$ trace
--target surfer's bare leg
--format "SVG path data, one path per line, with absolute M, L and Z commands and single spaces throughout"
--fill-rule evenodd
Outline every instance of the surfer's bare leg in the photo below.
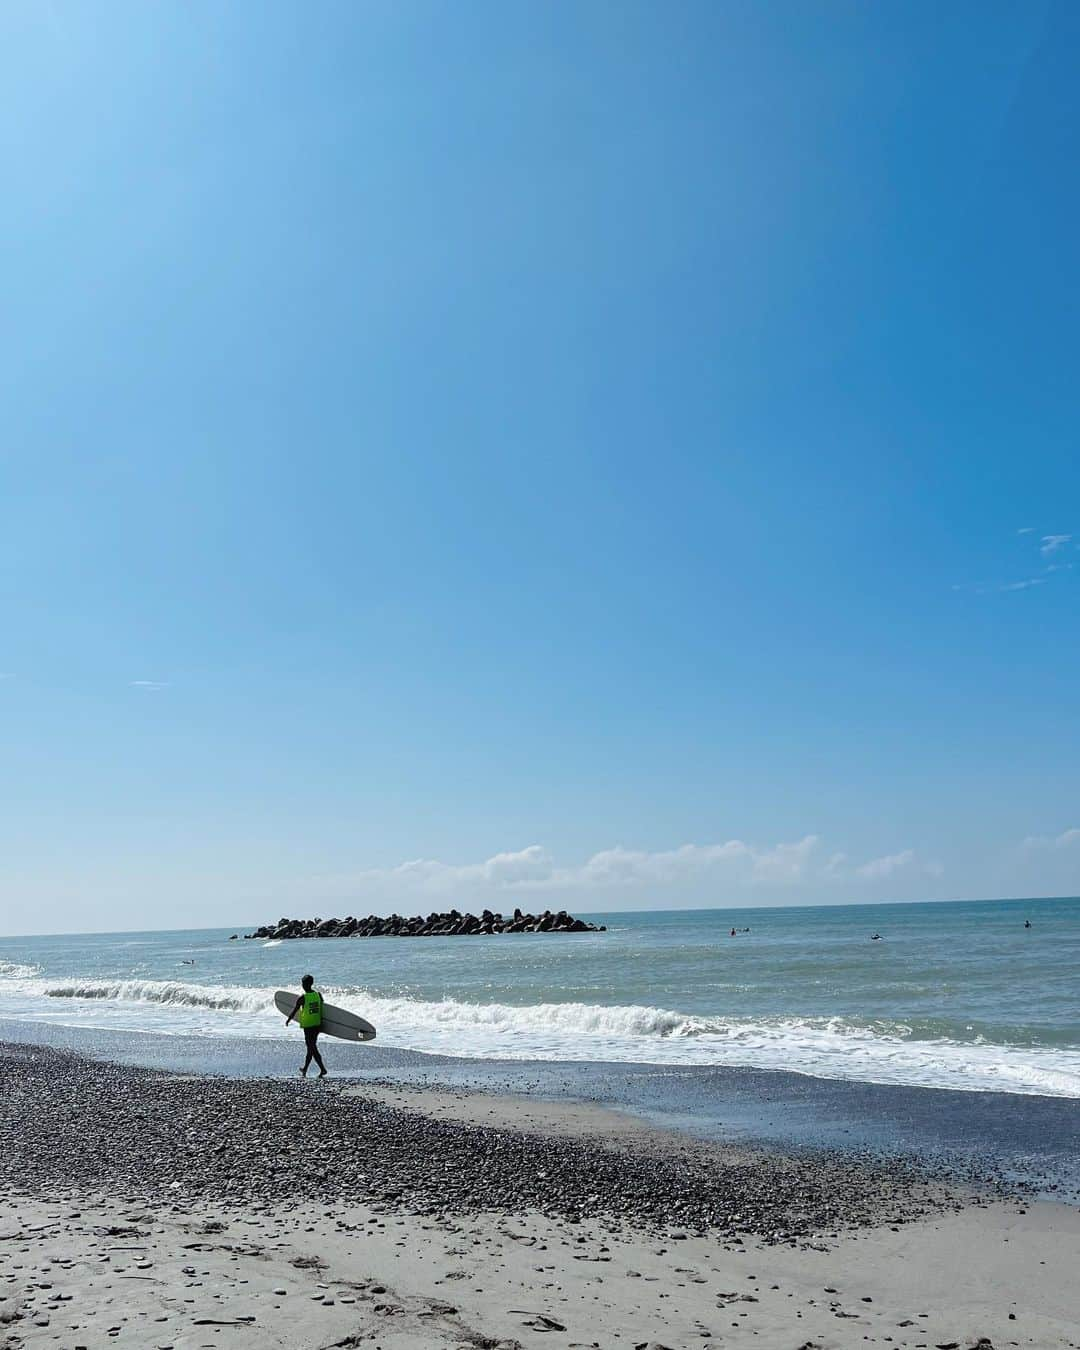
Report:
M 319 1032 L 317 1027 L 305 1028 L 305 1037 L 307 1049 L 307 1056 L 301 1074 L 306 1077 L 307 1070 L 314 1059 L 320 1071 L 320 1076 L 326 1076 L 327 1070 L 319 1052 L 317 1043 Z

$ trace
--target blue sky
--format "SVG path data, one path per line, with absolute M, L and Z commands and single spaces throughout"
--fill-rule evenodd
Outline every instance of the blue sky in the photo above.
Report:
M 9 4 L 0 16 L 3 474 L 0 527 L 1 929 L 29 931 L 228 924 L 298 913 L 524 904 L 603 909 L 1071 893 L 1080 889 L 1080 812 L 1076 773 L 1080 470 L 1075 382 L 1078 320 L 1076 6 L 1043 3 L 851 4 L 124 4 Z

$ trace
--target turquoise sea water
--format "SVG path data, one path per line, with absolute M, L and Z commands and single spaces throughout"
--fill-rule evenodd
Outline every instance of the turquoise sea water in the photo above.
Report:
M 0 1018 L 169 1034 L 264 1039 L 287 1034 L 270 1002 L 275 988 L 293 988 L 308 969 L 332 1000 L 360 1011 L 377 1025 L 381 1045 L 466 1057 L 781 1068 L 826 1078 L 1080 1098 L 1080 899 L 635 913 L 591 916 L 609 926 L 603 934 L 272 942 L 228 939 L 237 929 L 0 939 Z

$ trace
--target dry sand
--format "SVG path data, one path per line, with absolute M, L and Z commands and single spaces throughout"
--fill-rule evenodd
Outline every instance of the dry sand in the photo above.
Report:
M 843 1238 L 816 1249 L 762 1248 L 753 1243 L 733 1252 L 706 1238 L 672 1242 L 626 1232 L 614 1234 L 595 1222 L 570 1225 L 528 1214 L 430 1222 L 361 1205 L 314 1213 L 272 1206 L 244 1215 L 198 1202 L 154 1213 L 115 1199 L 74 1195 L 64 1200 L 0 1204 L 0 1310 L 9 1346 L 266 1347 L 512 1347 L 702 1346 L 824 1347 L 976 1345 L 983 1337 L 993 1346 L 1062 1347 L 1080 1345 L 1080 1216 L 1062 1206 L 1005 1204 Z

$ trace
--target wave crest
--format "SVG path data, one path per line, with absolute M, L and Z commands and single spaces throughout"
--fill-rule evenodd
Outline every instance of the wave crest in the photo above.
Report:
M 1013 1044 L 1000 1039 L 1001 1031 L 973 1024 L 960 1026 L 931 1019 L 894 1020 L 785 1015 L 747 1017 L 694 1015 L 653 1006 L 555 1002 L 520 1005 L 373 995 L 360 987 L 324 987 L 328 999 L 368 1016 L 379 1029 L 380 1045 L 458 1057 L 553 1060 L 589 1060 L 714 1067 L 745 1066 L 864 1081 L 1080 1097 L 1080 1050 L 1072 1045 Z M 283 1034 L 273 1006 L 273 988 L 198 985 L 176 980 L 130 979 L 43 980 L 38 972 L 10 962 L 0 968 L 0 992 L 17 1017 L 41 1018 L 43 1000 L 53 1000 L 59 1019 L 167 1033 L 264 1037 Z
M 47 986 L 41 992 L 48 998 L 85 1000 L 118 1000 L 238 1012 L 256 1012 L 270 1009 L 273 1004 L 273 991 L 237 987 L 230 989 L 193 985 L 177 981 L 133 980 L 107 981 L 94 980 Z
M 40 968 L 0 959 L 0 976 L 15 980 L 32 978 L 39 973 Z

